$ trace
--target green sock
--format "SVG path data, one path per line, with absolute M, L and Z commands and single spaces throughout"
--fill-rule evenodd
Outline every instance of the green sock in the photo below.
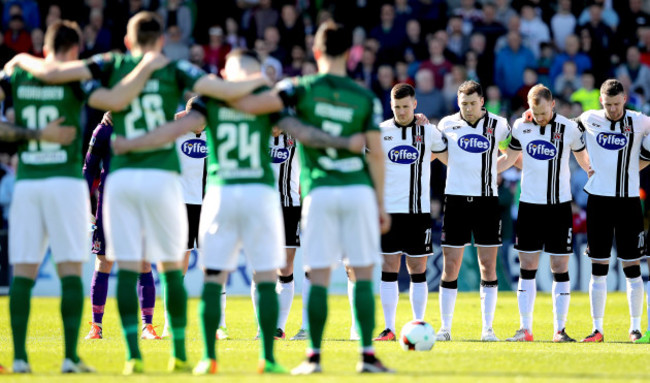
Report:
M 221 313 L 221 296 L 222 286 L 220 284 L 205 282 L 201 298 L 198 305 L 199 317 L 199 323 L 200 331 L 203 337 L 204 345 L 203 359 L 216 359 L 216 335 Z
M 139 273 L 127 270 L 119 270 L 117 280 L 117 304 L 122 324 L 123 332 L 127 345 L 126 359 L 129 360 L 134 358 L 141 359 L 141 356 L 138 344 L 138 326 L 139 322 L 138 313 L 139 309 L 138 298 L 136 287 Z
M 187 361 L 185 346 L 185 331 L 187 323 L 187 294 L 183 282 L 182 270 L 174 270 L 163 273 L 161 277 L 162 282 L 165 286 L 166 292 L 164 297 L 170 320 L 172 340 L 172 356 L 182 361 Z
M 30 310 L 31 291 L 34 284 L 34 280 L 28 278 L 16 276 L 14 277 L 11 285 L 9 306 L 14 348 L 14 360 L 23 360 L 27 361 L 26 344 L 26 340 L 27 328 Z
M 311 285 L 308 301 L 308 313 L 309 329 L 311 348 L 318 351 L 321 347 L 321 343 L 328 312 L 327 288 L 323 286 Z
M 60 307 L 64 330 L 65 350 L 65 358 L 70 359 L 75 363 L 79 362 L 79 358 L 77 354 L 77 345 L 82 316 L 84 299 L 82 281 L 80 276 L 66 276 L 61 279 L 61 302 Z
M 258 297 L 258 322 L 260 326 L 262 341 L 261 357 L 271 362 L 274 362 L 273 347 L 274 338 L 277 327 L 279 309 L 278 298 L 275 288 L 276 282 L 262 282 L 257 285 Z
M 362 347 L 368 347 L 372 346 L 372 338 L 375 325 L 375 302 L 372 287 L 372 281 L 357 281 L 354 286 L 354 301 L 355 313 L 360 331 L 360 335 Z

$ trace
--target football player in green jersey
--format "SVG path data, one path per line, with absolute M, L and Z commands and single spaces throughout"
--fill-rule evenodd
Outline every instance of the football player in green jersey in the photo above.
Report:
M 83 303 L 83 294 L 81 278 L 81 264 L 87 257 L 89 243 L 88 228 L 90 213 L 88 191 L 81 173 L 82 160 L 80 130 L 81 108 L 87 97 L 87 86 L 78 82 L 57 85 L 45 84 L 20 68 L 9 66 L 0 80 L 0 99 L 12 95 L 17 123 L 31 128 L 30 139 L 18 147 L 19 160 L 14 197 L 10 213 L 9 240 L 9 257 L 14 267 L 10 298 L 10 313 L 14 345 L 13 371 L 18 374 L 31 372 L 25 348 L 25 343 L 30 306 L 31 289 L 48 242 L 61 279 L 61 312 L 63 321 L 65 345 L 65 357 L 62 368 L 63 373 L 93 372 L 77 356 L 77 343 Z M 45 36 L 46 62 L 63 62 L 76 59 L 80 48 L 80 31 L 75 22 L 59 21 L 49 27 Z M 72 140 L 67 139 L 55 144 L 37 140 L 51 136 L 51 121 L 60 122 L 63 117 L 73 127 Z M 147 62 L 156 63 L 147 59 L 131 74 L 127 76 L 131 86 L 123 88 L 129 91 L 142 85 L 156 65 L 146 66 Z M 117 99 L 113 90 L 99 89 L 92 98 L 100 106 L 113 106 Z
M 154 148 L 172 141 L 178 136 L 207 123 L 208 127 L 208 187 L 202 210 L 199 240 L 203 265 L 206 273 L 204 289 L 199 307 L 201 328 L 205 346 L 203 359 L 193 371 L 197 374 L 216 373 L 215 335 L 220 315 L 220 293 L 230 271 L 235 269 L 240 247 L 242 246 L 255 271 L 254 278 L 258 285 L 259 319 L 262 341 L 262 356 L 259 372 L 278 373 L 287 371 L 274 361 L 273 344 L 278 315 L 278 300 L 275 290 L 276 269 L 285 265 L 281 213 L 267 146 L 274 120 L 272 115 L 254 115 L 243 113 L 220 101 L 204 97 L 195 103 L 191 111 L 185 117 L 164 126 L 147 135 L 131 140 L 115 139 L 114 149 L 117 153 Z M 297 123 L 287 128 L 290 134 L 305 143 L 323 147 L 340 147 L 361 153 L 365 140 L 361 134 L 350 138 L 332 136 L 320 130 Z M 246 52 L 234 51 L 229 54 L 225 70 L 228 80 L 245 78 L 260 72 L 261 66 L 256 56 Z
M 280 110 L 286 106 L 293 107 L 301 120 L 333 135 L 345 137 L 357 133 L 365 133 L 369 152 L 366 157 L 346 150 L 322 149 L 301 145 L 301 189 L 304 199 L 302 214 L 302 243 L 306 265 L 313 280 L 308 301 L 310 344 L 305 362 L 293 370 L 293 374 L 309 374 L 321 371 L 320 356 L 323 331 L 327 316 L 327 288 L 332 267 L 343 257 L 356 276 L 354 290 L 355 310 L 361 337 L 361 359 L 357 365 L 358 372 L 392 372 L 375 357 L 372 341 L 374 326 L 374 299 L 371 280 L 374 265 L 380 263 L 379 233 L 388 231 L 391 222 L 383 207 L 384 166 L 379 127 L 383 117 L 381 105 L 371 92 L 359 86 L 346 75 L 346 59 L 351 43 L 350 33 L 330 20 L 320 26 L 315 38 L 313 50 L 319 69 L 318 74 L 282 81 L 274 91 L 245 97 L 234 104 L 238 109 L 251 113 L 269 113 Z M 285 131 L 298 119 L 283 119 L 278 125 Z

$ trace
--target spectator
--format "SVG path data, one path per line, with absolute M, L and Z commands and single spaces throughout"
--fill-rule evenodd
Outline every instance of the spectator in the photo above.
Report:
M 540 83 L 549 88 L 551 87 L 550 76 L 550 70 L 554 57 L 554 51 L 551 43 L 541 43 L 541 53 L 539 58 L 537 61 L 537 72 L 538 78 Z
M 395 69 L 396 83 L 406 83 L 410 85 L 415 87 L 415 83 L 414 79 L 409 76 L 408 69 L 408 63 L 401 60 L 396 62 Z
M 529 49 L 522 46 L 521 36 L 516 32 L 509 32 L 507 36 L 508 40 L 508 46 L 499 51 L 496 57 L 494 79 L 503 96 L 507 98 L 513 97 L 517 90 L 523 86 L 523 74 L 526 68 L 535 68 L 536 62 L 533 54 Z
M 239 48 L 243 49 L 247 49 L 246 39 L 239 34 L 239 25 L 235 19 L 229 16 L 225 21 L 226 35 L 225 39 L 225 43 L 229 45 L 233 49 Z M 304 41 L 301 43 L 304 44 Z
M 486 47 L 486 39 L 483 35 L 477 34 L 473 34 L 470 38 L 470 49 L 466 55 L 466 65 L 469 77 L 478 77 L 478 82 L 485 86 L 493 84 L 495 56 L 493 52 L 488 51 Z M 469 64 L 468 59 L 470 52 L 474 54 L 473 56 L 477 62 Z
M 494 85 L 486 87 L 486 93 L 485 106 L 486 110 L 494 114 L 501 115 L 501 116 L 505 115 L 505 106 L 501 99 L 501 93 L 498 87 Z
M 402 50 L 402 44 L 405 40 L 406 34 L 404 25 L 396 23 L 395 18 L 395 12 L 394 7 L 390 4 L 384 4 L 381 8 L 380 18 L 381 20 L 380 24 L 372 29 L 369 36 L 378 41 L 380 47 L 377 53 L 377 58 L 379 62 L 393 64 Z
M 278 25 L 278 32 L 281 37 L 279 44 L 285 52 L 290 52 L 295 45 L 304 45 L 305 29 L 301 19 L 298 14 L 294 5 L 286 4 L 281 8 L 280 19 Z
M 395 16 L 396 22 L 405 25 L 407 21 L 413 19 L 418 16 L 418 15 L 413 12 L 413 9 L 409 3 L 409 0 L 395 0 L 394 3 L 395 12 Z
M 208 72 L 219 75 L 225 65 L 226 55 L 230 52 L 231 48 L 228 44 L 224 43 L 223 29 L 219 26 L 214 26 L 209 29 L 209 39 L 208 44 L 204 46 L 205 57 L 205 61 L 211 70 Z
M 596 81 L 600 83 L 610 76 L 611 69 L 610 56 L 614 42 L 612 29 L 602 20 L 602 16 L 603 8 L 601 3 L 594 3 L 589 8 L 590 21 L 581 27 L 581 31 L 586 30 L 591 36 L 591 48 L 589 55 L 592 60 L 592 64 L 593 72 L 596 77 Z
M 375 94 L 382 104 L 384 116 L 384 120 L 390 119 L 393 116 L 391 106 L 391 96 L 390 96 L 392 88 L 395 84 L 395 75 L 392 65 L 384 64 L 379 66 L 377 73 L 377 80 L 375 84 L 373 84 L 372 90 Z
M 638 31 L 639 42 L 638 47 L 640 48 L 641 56 L 641 62 L 645 65 L 650 66 L 650 27 L 640 27 Z
M 457 64 L 462 62 L 462 56 L 460 57 L 453 52 L 449 49 L 447 47 L 449 40 L 449 36 L 445 29 L 442 29 L 437 31 L 433 34 L 433 38 L 439 40 L 443 47 L 443 55 L 449 62 L 453 64 Z M 430 40 L 431 37 L 427 38 L 427 42 Z M 429 44 L 427 43 L 427 48 Z M 427 51 L 428 52 L 428 47 Z
M 475 25 L 472 33 L 481 35 L 485 37 L 486 45 L 486 52 L 494 52 L 497 39 L 507 33 L 505 26 L 497 19 L 497 9 L 495 4 L 489 2 L 484 4 L 483 9 L 483 20 L 477 22 Z
M 447 114 L 447 112 L 444 107 L 444 99 L 442 93 L 435 87 L 434 74 L 428 69 L 419 69 L 415 76 L 415 82 L 416 98 L 418 102 L 416 109 L 416 113 L 422 113 L 430 119 L 440 119 Z
M 30 52 L 32 49 L 31 35 L 25 30 L 23 17 L 20 15 L 13 15 L 9 21 L 9 26 L 4 36 L 5 44 L 17 53 L 23 53 Z
M 262 72 L 266 74 L 272 81 L 276 81 L 280 79 L 282 75 L 282 66 L 281 62 L 274 57 L 269 54 L 270 53 L 266 43 L 264 40 L 259 39 L 255 41 L 255 50 L 260 59 L 262 66 Z
M 406 22 L 406 37 L 403 45 L 404 49 L 401 57 L 405 58 L 407 62 L 422 61 L 427 59 L 428 55 L 427 45 L 422 36 L 420 23 L 416 19 L 412 19 Z
M 0 33 L 0 67 L 4 67 L 4 66 L 16 53 L 13 49 L 9 48 L 5 43 L 4 45 L 4 35 Z
M 563 64 L 568 61 L 572 61 L 576 64 L 577 76 L 581 75 L 586 70 L 590 70 L 592 67 L 592 62 L 589 56 L 579 51 L 580 47 L 580 43 L 578 37 L 574 35 L 570 35 L 566 38 L 565 45 L 565 52 L 558 54 L 553 61 L 550 71 L 550 79 L 553 84 L 562 70 Z
M 612 30 L 616 30 L 619 24 L 619 18 L 617 13 L 611 6 L 607 6 L 605 0 L 591 0 L 592 4 L 584 9 L 581 13 L 578 19 L 578 23 L 581 27 L 591 22 L 592 16 L 592 6 L 597 6 L 601 11 L 601 17 L 603 22 Z
M 520 34 L 521 26 L 521 19 L 518 15 L 512 16 L 507 26 L 507 33 L 497 39 L 495 46 L 495 54 L 501 50 L 508 45 L 508 33 L 513 32 Z M 530 49 L 528 45 L 528 41 L 522 40 L 522 45 Z
M 272 7 L 272 0 L 259 0 L 258 4 L 254 7 L 247 10 L 242 17 L 242 27 L 246 32 L 247 39 L 249 43 L 255 41 L 255 39 L 264 39 L 264 32 L 268 26 L 273 26 L 277 25 L 279 18 L 279 12 Z
M 97 52 L 105 52 L 111 50 L 111 34 L 109 30 L 104 26 L 104 16 L 102 10 L 97 8 L 93 8 L 90 12 L 89 17 L 89 25 L 93 29 L 95 33 L 95 37 L 93 47 Z
M 163 51 L 166 57 L 167 57 L 171 60 L 189 60 L 189 49 L 187 44 L 182 41 L 182 34 L 180 28 L 176 25 L 172 25 L 167 28 L 165 36 L 165 44 L 163 48 Z
M 306 75 L 316 74 L 318 71 L 317 66 L 315 61 L 311 60 L 305 60 L 307 61 L 303 62 L 302 69 L 302 76 L 308 76 Z
M 30 34 L 32 42 L 32 48 L 30 52 L 34 56 L 43 58 L 44 56 L 43 50 L 44 42 L 44 35 L 43 31 L 39 28 L 34 28 Z
M 193 44 L 189 50 L 189 61 L 209 74 L 211 71 L 211 69 L 205 60 L 205 52 L 202 46 L 198 44 Z
M 639 50 L 636 46 L 631 46 L 627 48 L 626 57 L 626 62 L 618 67 L 616 71 L 616 76 L 619 80 L 624 76 L 630 79 L 630 85 L 627 89 L 643 88 L 643 95 L 650 95 L 650 68 L 642 64 L 640 60 L 641 56 Z
M 273 26 L 268 26 L 264 32 L 264 40 L 266 44 L 269 54 L 274 57 L 284 65 L 288 62 L 289 58 L 289 54 L 280 44 L 280 35 L 277 27 Z
M 463 57 L 469 46 L 469 39 L 468 35 L 464 33 L 463 28 L 463 22 L 461 16 L 451 16 L 447 25 L 447 30 L 448 38 L 446 46 L 456 57 Z
M 472 80 L 477 82 L 482 83 L 480 78 L 478 75 L 478 54 L 474 51 L 471 50 L 466 53 L 465 58 L 465 67 L 468 80 Z
M 562 98 L 569 99 L 573 93 L 581 87 L 581 81 L 577 72 L 576 66 L 575 62 L 571 61 L 566 61 L 563 65 L 561 74 L 557 76 L 556 80 L 555 80 L 553 89 L 553 93 Z
M 467 80 L 468 80 L 467 73 L 464 66 L 460 65 L 454 65 L 451 72 L 445 75 L 444 80 L 444 86 L 442 92 L 445 103 L 446 114 L 450 113 L 453 111 L 457 110 L 457 91 L 460 85 Z
M 511 100 L 511 104 L 510 108 L 514 111 L 519 109 L 526 110 L 529 108 L 528 101 L 528 93 L 532 87 L 539 83 L 537 74 L 536 70 L 531 68 L 527 68 L 524 72 L 523 77 L 523 83 L 522 87 L 518 89 L 515 95 Z
M 445 58 L 443 54 L 443 43 L 438 39 L 434 38 L 429 40 L 428 44 L 429 52 L 429 59 L 420 64 L 419 69 L 429 69 L 434 76 L 434 85 L 436 89 L 442 89 L 444 85 L 444 76 L 452 70 L 452 63 Z
M 347 68 L 348 72 L 352 72 L 360 62 L 362 58 L 364 49 L 364 45 L 366 36 L 364 29 L 361 27 L 356 27 L 353 32 L 353 44 L 349 51 L 347 63 Z
M 624 21 L 617 29 L 617 41 L 621 44 L 617 44 L 622 48 L 638 44 L 638 39 L 637 32 L 640 27 L 646 27 L 650 26 L 650 14 L 643 11 L 642 6 L 643 5 L 642 0 L 629 0 L 629 6 L 628 11 L 622 14 L 622 19 Z
M 55 4 L 53 4 L 48 8 L 48 12 L 46 16 L 46 21 L 45 19 L 46 24 L 45 26 L 46 28 L 56 21 L 61 20 L 61 10 L 59 6 Z
M 300 76 L 301 74 L 303 65 L 306 59 L 306 54 L 304 50 L 301 45 L 294 45 L 291 50 L 291 57 L 289 65 L 285 66 L 283 70 L 285 76 L 290 77 Z
M 600 93 L 598 89 L 595 89 L 595 80 L 594 76 L 591 72 L 587 71 L 581 75 L 581 88 L 572 94 L 570 99 L 571 101 L 580 103 L 584 111 L 600 109 Z
M 182 0 L 166 0 L 166 5 L 160 8 L 158 12 L 163 21 L 163 27 L 169 29 L 170 26 L 177 26 L 180 34 L 180 43 L 189 44 L 191 39 L 192 33 L 194 28 L 193 21 L 190 9 L 186 5 L 182 4 Z
M 553 42 L 559 51 L 564 51 L 566 39 L 568 36 L 573 34 L 577 23 L 575 16 L 571 12 L 571 7 L 572 5 L 571 0 L 558 0 L 558 11 L 551 19 L 551 29 L 553 36 Z
M 12 16 L 17 15 L 22 16 L 25 25 L 25 29 L 30 32 L 36 28 L 40 28 L 41 24 L 40 19 L 40 12 L 37 1 L 31 0 L 10 0 L 5 2 L 2 23 L 6 27 L 9 23 Z
M 377 76 L 376 69 L 376 57 L 375 52 L 370 46 L 366 45 L 364 49 L 361 61 L 359 63 L 353 72 L 352 71 L 351 77 L 360 82 L 365 88 L 370 89 L 375 81 Z
M 476 0 L 460 0 L 460 7 L 453 10 L 452 15 L 459 16 L 463 19 L 463 30 L 464 34 L 469 35 L 472 31 L 475 24 L 483 20 L 483 12 L 476 7 Z
M 510 0 L 495 0 L 496 13 L 495 17 L 498 22 L 505 26 L 509 24 L 510 21 L 513 16 L 518 16 L 516 12 L 510 5 Z
M 430 33 L 432 33 L 439 29 L 438 25 L 444 24 L 447 14 L 448 6 L 446 0 L 416 0 L 408 2 L 413 8 L 413 13 L 421 23 L 422 31 L 422 35 L 426 36 Z
M 535 14 L 535 10 L 531 3 L 526 3 L 521 10 L 521 15 L 520 30 L 523 41 L 527 42 L 525 45 L 530 48 L 536 58 L 540 57 L 542 43 L 546 43 L 551 41 L 549 28 L 541 19 L 540 17 Z

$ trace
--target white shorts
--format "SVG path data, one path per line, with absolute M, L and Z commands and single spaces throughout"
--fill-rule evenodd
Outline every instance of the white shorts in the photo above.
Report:
M 381 263 L 379 217 L 375 194 L 372 188 L 362 185 L 339 187 L 319 187 L 311 191 L 304 201 L 301 222 L 301 238 L 306 270 L 335 267 L 342 258 L 346 265 L 354 267 L 363 267 Z
M 108 175 L 105 188 L 104 221 L 107 259 L 121 261 L 173 262 L 183 260 L 188 234 L 187 215 L 178 174 L 168 171 L 156 169 L 120 169 Z
M 276 190 L 270 186 L 258 184 L 211 186 L 207 190 L 202 208 L 199 230 L 200 264 L 207 269 L 230 271 L 235 270 L 238 264 L 238 256 L 242 248 L 253 270 L 259 272 L 269 271 L 284 267 L 286 262 L 286 254 L 284 248 L 284 228 L 280 201 Z
M 16 182 L 10 209 L 9 226 L 9 257 L 11 264 L 37 264 L 41 262 L 49 243 L 55 263 L 68 262 L 84 262 L 89 258 L 91 238 L 88 233 L 88 228 L 91 218 L 89 194 L 86 182 L 82 179 L 67 177 L 52 177 L 38 180 L 21 180 Z

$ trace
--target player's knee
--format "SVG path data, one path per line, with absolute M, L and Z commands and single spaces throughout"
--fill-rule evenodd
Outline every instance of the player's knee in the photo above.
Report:
M 410 279 L 412 283 L 421 283 L 426 282 L 426 272 L 422 272 L 424 273 L 410 274 Z
M 641 270 L 640 265 L 633 265 L 622 268 L 625 275 L 627 279 L 637 278 L 641 276 Z
M 609 264 L 593 263 L 592 264 L 592 275 L 595 276 L 607 276 L 609 268 Z

